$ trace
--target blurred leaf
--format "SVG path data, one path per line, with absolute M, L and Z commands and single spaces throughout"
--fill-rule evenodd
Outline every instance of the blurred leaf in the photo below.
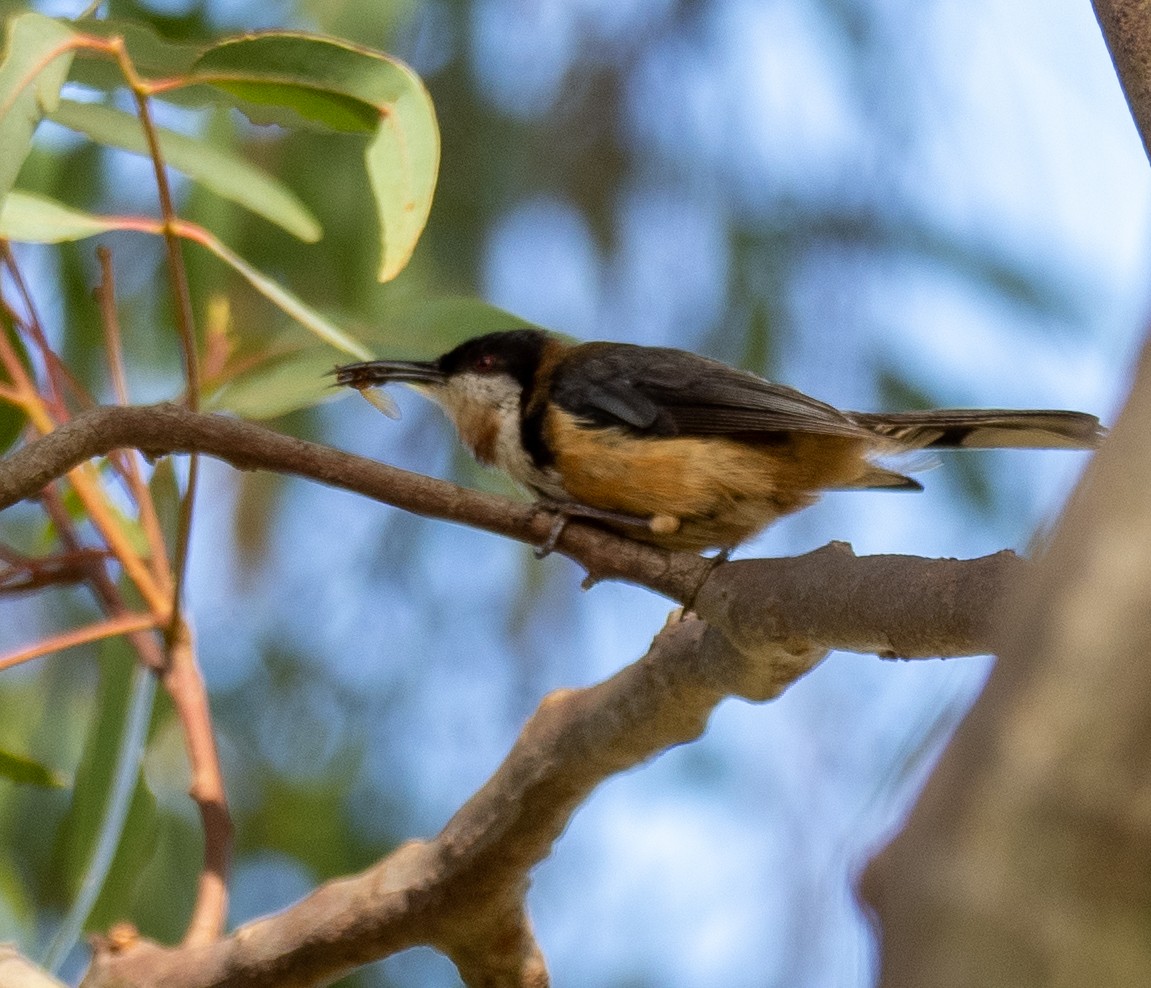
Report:
M 0 208 L 0 237 L 26 242 L 51 243 L 81 239 L 113 230 L 135 228 L 122 217 L 103 217 L 81 212 L 44 197 L 13 191 Z M 262 294 L 312 333 L 331 346 L 361 360 L 370 359 L 370 354 L 363 345 L 273 279 L 252 267 L 241 257 L 205 231 L 206 236 L 197 236 L 196 241 L 230 265 Z
M 253 267 L 237 254 L 214 238 L 199 241 L 237 271 L 258 291 L 325 343 L 360 360 L 370 359 L 369 351 L 360 343 L 276 281 Z M 3 213 L 0 211 L 0 229 L 3 225 Z
M 86 874 L 100 832 L 117 767 L 123 735 L 126 730 L 135 658 L 125 641 L 114 638 L 101 645 L 100 672 L 94 716 L 76 774 L 72 802 L 61 831 L 58 853 L 59 870 L 70 895 L 75 895 Z M 114 858 L 95 907 L 89 916 L 85 928 L 102 928 L 122 918 L 131 899 L 137 876 L 151 852 L 156 825 L 155 801 L 138 767 L 136 786 Z
M 438 175 L 440 148 L 439 131 L 431 98 L 419 78 L 406 65 L 383 54 L 334 39 L 293 33 L 269 33 L 224 41 L 206 50 L 194 66 L 191 76 L 214 85 L 254 106 L 253 119 L 264 120 L 267 107 L 288 108 L 302 118 L 339 130 L 372 132 L 374 136 L 366 149 L 365 162 L 375 200 L 381 240 L 380 281 L 390 280 L 405 266 L 426 223 Z
M 234 512 L 231 521 L 231 539 L 236 551 L 239 571 L 243 578 L 259 578 L 261 565 L 268 560 L 269 550 L 278 546 L 277 535 L 281 530 L 282 520 L 279 509 L 287 487 L 284 476 L 271 471 L 240 471 L 235 479 L 238 486 Z
M 234 412 L 245 418 L 271 418 L 314 405 L 344 392 L 332 388 L 330 372 L 336 363 L 329 347 L 309 345 L 267 355 L 256 366 L 247 367 L 224 380 L 206 400 L 210 407 Z M 437 355 L 453 347 L 464 338 L 488 332 L 526 326 L 526 321 L 477 299 L 458 297 L 429 300 L 412 297 L 389 303 L 387 319 L 376 326 L 361 332 L 365 338 L 380 342 L 382 353 L 410 355 L 413 350 L 426 355 Z M 270 347 L 261 340 L 263 353 L 268 354 Z
M 178 523 L 180 496 L 179 484 L 176 476 L 174 460 L 171 456 L 165 456 L 157 462 L 148 483 L 148 489 L 154 505 L 166 545 L 170 547 L 175 545 Z
M 61 87 L 68 76 L 73 54 L 67 46 L 75 34 L 62 23 L 35 13 L 25 13 L 9 21 L 5 60 L 0 65 L 0 201 L 9 192 L 29 151 L 32 136 L 43 115 L 56 107 Z
M 15 241 L 34 243 L 57 243 L 79 240 L 123 227 L 122 219 L 114 217 L 103 217 L 75 210 L 50 198 L 13 190 L 0 207 L 0 237 Z
M 939 406 L 939 401 L 924 390 L 907 379 L 897 370 L 889 366 L 883 366 L 876 369 L 876 386 L 881 408 L 891 411 L 910 411 L 931 409 Z
M 237 156 L 200 140 L 167 130 L 158 130 L 161 153 L 167 164 L 191 177 L 224 198 L 243 206 L 274 223 L 305 242 L 315 242 L 323 235 L 318 220 L 293 192 L 272 176 Z M 99 104 L 88 104 L 62 100 L 51 115 L 52 120 L 68 128 L 85 134 L 94 141 L 147 156 L 149 151 L 143 130 L 137 117 Z
M 334 39 L 291 32 L 272 32 L 226 39 L 206 49 L 196 61 L 189 74 L 193 79 L 212 85 L 245 101 L 255 123 L 284 122 L 282 114 L 270 119 L 266 114 L 277 108 L 293 111 L 299 118 L 337 130 L 371 132 L 378 126 L 382 104 L 377 101 L 390 95 L 386 84 L 398 65 L 381 54 Z
M 185 75 L 201 52 L 199 47 L 168 41 L 150 27 L 141 22 L 111 19 L 87 19 L 74 25 L 82 34 L 105 38 L 122 37 L 129 57 L 138 73 L 149 78 L 171 77 Z M 69 79 L 91 87 L 108 90 L 126 85 L 117 64 L 110 59 L 86 58 L 76 61 Z M 180 90 L 165 94 L 165 98 L 180 98 Z M 200 102 L 206 98 L 205 90 L 198 94 Z
M 65 776 L 27 757 L 0 750 L 0 778 L 5 778 L 19 784 L 30 785 L 52 788 L 64 788 L 68 784 Z
M 23 408 L 5 401 L 0 401 L 0 454 L 6 452 L 18 439 L 27 421 L 27 415 Z M 31 365 L 25 345 L 6 312 L 0 310 L 0 325 L 25 368 L 31 371 Z M 0 382 L 12 383 L 5 370 L 0 366 Z
M 231 411 L 245 418 L 260 419 L 276 417 L 312 405 L 335 394 L 331 387 L 332 378 L 326 374 L 335 364 L 331 350 L 324 346 L 269 359 L 250 371 L 240 374 L 226 382 L 208 398 L 207 404 L 214 409 Z
M 398 296 L 388 299 L 385 318 L 360 333 L 363 338 L 379 345 L 384 356 L 437 356 L 470 337 L 496 331 L 528 327 L 533 325 L 519 316 L 475 298 L 463 296 L 448 296 L 433 298 L 412 295 Z

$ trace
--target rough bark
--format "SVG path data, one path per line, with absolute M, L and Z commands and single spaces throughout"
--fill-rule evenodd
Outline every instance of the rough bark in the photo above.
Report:
M 871 865 L 863 890 L 883 923 L 882 984 L 888 988 L 983 986 L 1127 986 L 1151 984 L 1151 738 L 1151 446 L 1151 346 L 1147 347 L 1128 406 L 1067 509 L 1047 553 L 1037 563 L 1033 578 L 1016 586 L 1002 609 L 1003 643 L 998 664 L 982 697 L 959 731 L 926 788 L 905 830 Z
M 1107 44 L 1127 101 L 1146 152 L 1151 158 L 1151 0 L 1093 0 L 1093 6 Z

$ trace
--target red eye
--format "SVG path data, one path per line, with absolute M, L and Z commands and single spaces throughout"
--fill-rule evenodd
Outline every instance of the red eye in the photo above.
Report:
M 497 364 L 496 358 L 493 354 L 485 353 L 477 356 L 474 361 L 473 365 L 475 370 L 481 373 L 485 373 L 490 372 L 496 368 Z

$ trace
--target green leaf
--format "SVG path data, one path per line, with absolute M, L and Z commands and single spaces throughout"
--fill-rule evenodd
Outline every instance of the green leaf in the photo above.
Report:
M 383 54 L 333 39 L 300 34 L 275 32 L 227 40 L 206 50 L 192 70 L 192 78 L 212 84 L 256 107 L 284 107 L 306 119 L 338 130 L 371 132 L 365 163 L 376 204 L 382 247 L 378 275 L 381 281 L 391 280 L 407 263 L 428 218 L 438 173 L 440 149 L 439 133 L 432 101 L 421 81 L 406 65 Z
M 207 404 L 214 409 L 231 411 L 245 418 L 272 418 L 348 393 L 346 389 L 333 389 L 329 372 L 335 362 L 329 347 L 311 345 L 271 357 L 229 379 L 207 398 Z M 524 320 L 479 300 L 465 297 L 449 297 L 431 300 L 411 297 L 389 301 L 385 318 L 368 330 L 368 339 L 387 355 L 436 355 L 449 349 L 468 336 L 527 326 Z
M 27 242 L 48 243 L 76 240 L 117 229 L 142 229 L 132 218 L 98 216 L 71 209 L 52 199 L 14 190 L 0 207 L 0 237 Z M 276 281 L 253 267 L 241 257 L 206 231 L 200 230 L 194 239 L 236 270 L 258 291 L 325 343 L 360 360 L 370 359 L 370 352 L 360 343 Z
M 101 645 L 100 674 L 93 722 L 77 769 L 72 802 L 62 828 L 57 851 L 66 887 L 75 895 L 82 881 L 90 879 L 91 861 L 106 822 L 107 804 L 125 753 L 121 750 L 128 727 L 136 661 L 123 639 L 111 639 Z M 85 924 L 87 928 L 103 928 L 122 917 L 131 899 L 137 878 L 152 849 L 157 824 L 155 798 L 147 786 L 139 766 L 141 751 L 126 753 L 136 760 L 134 789 L 115 852 L 95 906 Z
M 438 173 L 440 148 L 438 128 L 429 95 L 413 74 L 413 86 L 398 96 L 391 110 L 382 117 L 379 128 L 365 151 L 365 164 L 376 204 L 381 241 L 381 254 L 377 280 L 384 282 L 391 280 L 407 265 L 429 216 Z
M 186 74 L 200 53 L 200 47 L 175 42 L 163 37 L 145 23 L 114 18 L 102 19 L 89 19 L 74 23 L 75 28 L 84 35 L 106 39 L 119 38 L 123 40 L 128 56 L 139 74 L 147 78 L 170 78 Z M 83 85 L 108 91 L 123 87 L 126 83 L 117 63 L 107 58 L 82 58 L 74 64 L 70 79 Z M 165 99 L 187 102 L 177 90 L 165 94 Z M 194 102 L 203 102 L 206 92 L 202 90 L 192 94 Z
M 122 221 L 114 217 L 102 217 L 72 209 L 50 198 L 13 190 L 0 206 L 0 237 L 10 240 L 37 243 L 56 243 L 79 240 L 124 227 Z
M 64 775 L 22 755 L 0 750 L 0 778 L 5 778 L 19 784 L 30 785 L 52 788 L 64 788 L 69 783 Z
M 162 458 L 156 463 L 148 482 L 148 489 L 152 499 L 166 546 L 171 547 L 175 545 L 179 524 L 179 506 L 181 498 L 179 483 L 176 474 L 173 457 L 167 456 Z
M 161 153 L 166 163 L 204 185 L 222 197 L 243 206 L 274 223 L 305 242 L 314 242 L 322 236 L 320 224 L 313 214 L 291 191 L 274 177 L 237 156 L 199 140 L 167 130 L 158 130 Z M 143 130 L 137 116 L 100 105 L 62 100 L 51 115 L 52 120 L 68 128 L 85 134 L 94 141 L 147 156 L 149 151 Z
M 291 110 L 304 120 L 338 130 L 372 132 L 379 123 L 380 107 L 397 98 L 398 64 L 382 54 L 335 39 L 290 32 L 270 32 L 226 39 L 204 51 L 189 72 L 194 80 L 210 84 L 253 105 L 259 123 L 268 119 L 259 115 L 258 107 L 278 107 Z
M 325 375 L 335 365 L 330 348 L 311 347 L 307 350 L 270 359 L 224 383 L 207 401 L 213 409 L 232 411 L 243 418 L 256 419 L 272 418 L 313 405 L 333 395 L 331 378 Z
M 361 360 L 371 359 L 370 353 L 363 344 L 346 333 L 273 279 L 254 268 L 236 253 L 213 237 L 201 243 L 240 273 L 258 291 L 320 339 L 331 346 Z M 0 227 L 3 222 L 3 213 L 0 211 Z
M 27 422 L 27 415 L 23 408 L 0 400 L 0 455 L 10 449 L 20 436 Z M 21 363 L 31 374 L 31 365 L 25 345 L 6 311 L 0 309 L 0 328 L 7 336 Z M 4 368 L 0 366 L 0 382 L 12 383 Z
M 32 136 L 43 115 L 56 107 L 60 88 L 67 78 L 73 54 L 70 44 L 76 35 L 64 24 L 35 13 L 24 13 L 9 21 L 5 58 L 0 65 L 0 200 L 9 192 L 29 151 Z

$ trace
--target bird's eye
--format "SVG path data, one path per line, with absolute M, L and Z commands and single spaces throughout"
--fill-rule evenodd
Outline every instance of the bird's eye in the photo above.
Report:
M 497 363 L 497 359 L 492 353 L 485 353 L 477 356 L 473 362 L 473 366 L 476 371 L 482 373 L 488 373 L 496 369 Z

